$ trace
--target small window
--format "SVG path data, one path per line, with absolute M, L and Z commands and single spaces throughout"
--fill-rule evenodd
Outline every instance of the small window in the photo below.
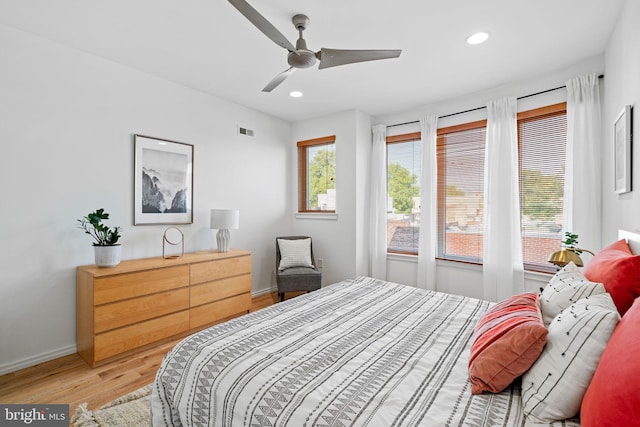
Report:
M 298 152 L 299 188 L 299 213 L 336 213 L 336 184 L 335 136 L 330 136 L 297 142 Z

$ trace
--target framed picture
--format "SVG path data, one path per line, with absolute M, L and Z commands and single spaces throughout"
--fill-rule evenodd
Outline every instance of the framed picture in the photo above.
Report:
M 134 225 L 157 224 L 189 224 L 193 222 L 193 145 L 135 134 L 134 139 L 135 150 L 134 171 Z
M 626 193 L 631 191 L 631 151 L 632 129 L 632 109 L 631 105 L 627 105 L 617 117 L 614 124 L 614 154 L 615 192 L 619 194 Z

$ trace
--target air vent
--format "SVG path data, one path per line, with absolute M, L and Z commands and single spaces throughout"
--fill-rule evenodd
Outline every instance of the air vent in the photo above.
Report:
M 254 131 L 250 129 L 238 126 L 238 134 L 253 137 L 254 135 Z

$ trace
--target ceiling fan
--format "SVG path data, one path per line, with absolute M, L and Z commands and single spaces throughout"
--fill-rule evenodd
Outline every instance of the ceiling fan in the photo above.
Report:
M 231 4 L 255 26 L 275 43 L 288 50 L 288 63 L 290 67 L 276 76 L 264 87 L 263 92 L 270 92 L 280 84 L 298 68 L 310 68 L 319 60 L 319 69 L 353 63 L 399 57 L 402 51 L 398 50 L 348 50 L 323 48 L 316 52 L 309 50 L 303 37 L 303 32 L 309 24 L 309 18 L 302 14 L 296 14 L 292 19 L 293 24 L 300 34 L 295 46 L 255 9 L 244 0 L 228 0 Z

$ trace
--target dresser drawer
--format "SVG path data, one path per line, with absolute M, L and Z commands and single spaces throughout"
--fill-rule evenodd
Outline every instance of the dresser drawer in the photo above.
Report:
M 190 310 L 190 328 L 193 329 L 206 325 L 237 314 L 245 314 L 250 310 L 251 304 L 251 293 L 246 293 L 211 303 L 192 308 Z
M 190 281 L 191 285 L 197 284 L 234 276 L 251 273 L 251 256 L 243 256 L 230 258 L 191 264 L 190 269 Z
M 233 296 L 240 294 L 251 292 L 251 274 L 243 275 L 199 284 L 190 288 L 190 306 L 195 307 L 204 304 Z
M 173 314 L 103 333 L 95 336 L 95 355 L 94 359 L 96 362 L 141 346 L 187 331 L 189 327 L 189 311 L 183 311 Z
M 187 287 L 179 289 L 150 295 L 103 305 L 101 305 L 95 308 L 94 330 L 98 333 L 150 319 L 175 312 L 189 309 L 189 291 Z
M 94 279 L 94 304 L 97 305 L 121 300 L 182 287 L 189 286 L 189 265 L 177 266 L 123 274 L 105 277 L 99 277 Z

